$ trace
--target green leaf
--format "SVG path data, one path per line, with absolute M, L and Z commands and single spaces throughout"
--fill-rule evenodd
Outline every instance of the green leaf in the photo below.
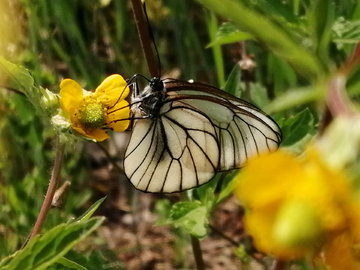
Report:
M 0 66 L 3 70 L 17 85 L 23 93 L 29 97 L 29 96 L 34 85 L 34 80 L 32 76 L 30 74 L 28 70 L 23 67 L 18 66 L 6 60 L 2 57 L 0 55 Z
M 46 269 L 49 270 L 72 270 L 70 269 L 77 270 L 87 270 L 87 268 L 82 266 L 75 262 L 70 260 L 63 257 L 56 263 L 48 268 Z
M 58 225 L 41 236 L 37 236 L 28 243 L 25 248 L 19 251 L 7 258 L 2 262 L 0 264 L 1 270 L 14 270 L 18 269 L 25 270 L 40 270 L 45 269 L 59 260 L 75 245 L 81 241 L 98 227 L 99 227 L 104 220 L 104 217 L 98 217 L 87 220 L 73 223 L 69 225 L 63 224 Z
M 295 39 L 295 34 L 291 35 L 286 31 L 279 24 L 264 16 L 260 13 L 248 8 L 244 1 L 238 0 L 224 0 L 220 1 L 216 0 L 196 0 L 200 3 L 209 8 L 218 14 L 233 22 L 236 26 L 252 35 L 255 38 L 267 46 L 270 50 L 281 58 L 288 62 L 299 72 L 309 79 L 312 79 L 321 77 L 325 71 L 316 55 L 304 48 L 299 41 Z
M 218 85 L 223 86 L 225 82 L 224 65 L 223 61 L 222 52 L 220 45 L 214 45 L 212 48 L 215 63 L 218 79 Z M 216 14 L 212 12 L 207 20 L 207 26 L 209 34 L 211 40 L 214 40 L 218 28 L 217 17 L 214 15 Z
M 98 208 L 105 200 L 108 197 L 103 197 L 95 202 L 95 203 L 91 205 L 85 213 L 76 219 L 75 220 L 71 220 L 68 224 L 75 222 L 84 221 L 88 220 Z
M 204 205 L 208 210 L 210 212 L 216 200 L 215 191 L 222 176 L 222 172 L 215 175 L 215 176 L 212 180 L 205 184 L 193 190 L 197 193 L 202 205 Z
M 179 202 L 173 205 L 170 215 L 168 223 L 184 229 L 188 233 L 200 239 L 205 237 L 207 233 L 206 225 L 208 224 L 207 218 L 208 214 L 207 212 L 207 208 L 198 202 L 194 201 L 189 201 L 185 202 Z
M 223 185 L 220 193 L 217 199 L 216 204 L 218 204 L 232 194 L 235 188 L 234 182 L 233 180 L 235 177 L 239 172 L 239 170 L 233 170 L 227 175 L 223 182 Z
M 66 254 L 66 258 L 83 266 L 88 270 L 108 269 L 115 270 L 122 270 L 126 269 L 123 263 L 122 263 L 114 252 L 105 247 L 102 247 L 101 250 L 92 250 L 89 255 L 85 255 L 84 252 L 76 252 L 72 250 Z
M 215 37 L 210 44 L 208 44 L 206 48 L 208 48 L 217 45 L 221 45 L 238 42 L 250 39 L 252 39 L 252 36 L 248 33 L 241 31 L 231 23 L 223 23 L 219 28 L 217 32 Z
M 335 6 L 331 0 L 315 0 L 317 1 L 312 1 L 307 18 L 308 18 L 309 31 L 312 33 L 313 40 L 315 41 L 316 51 L 318 55 L 326 66 L 330 65 L 329 54 L 329 47 L 331 39 L 331 35 L 332 31 L 331 28 L 334 22 L 335 18 Z
M 294 116 L 286 120 L 282 128 L 283 136 L 284 138 L 282 142 L 282 146 L 288 146 L 293 144 L 299 141 L 309 133 L 314 130 L 314 118 L 309 109 L 306 109 Z
M 340 48 L 345 44 L 355 44 L 360 42 L 360 20 L 353 21 L 349 21 L 343 18 L 344 17 L 339 17 L 334 24 L 332 28 L 333 32 L 333 33 L 332 37 L 334 42 L 336 43 L 338 48 Z
M 306 87 L 304 88 L 290 90 L 285 93 L 274 100 L 266 106 L 262 108 L 265 112 L 270 113 L 278 112 L 284 110 L 292 108 L 296 106 L 315 101 L 320 100 L 324 97 L 325 93 L 321 88 Z
M 240 98 L 241 96 L 242 91 L 241 82 L 241 70 L 239 65 L 237 63 L 232 70 L 223 88 L 224 91 L 236 97 Z

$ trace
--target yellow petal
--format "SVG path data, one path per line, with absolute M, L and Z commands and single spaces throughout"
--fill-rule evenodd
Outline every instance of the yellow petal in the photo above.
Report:
M 275 219 L 274 211 L 248 211 L 245 217 L 245 228 L 248 234 L 252 236 L 254 240 L 255 247 L 260 251 L 274 256 L 280 259 L 289 260 L 303 257 L 307 251 L 303 249 L 296 247 L 290 248 L 287 246 L 282 246 L 278 244 L 275 244 L 275 240 L 272 232 Z
M 73 130 L 77 132 L 78 133 L 83 136 L 91 139 L 95 139 L 97 141 L 102 141 L 110 137 L 108 135 L 104 130 L 101 129 L 97 129 L 89 130 L 86 131 L 80 127 L 73 127 Z
M 122 101 L 117 103 L 115 107 L 111 109 L 111 110 L 108 114 L 106 121 L 108 127 L 117 132 L 120 132 L 126 130 L 129 125 L 129 120 L 121 120 L 124 119 L 128 119 L 129 117 L 129 111 L 128 102 L 124 100 Z
M 128 96 L 129 92 L 129 87 L 128 87 L 126 82 L 123 78 L 123 77 L 118 74 L 114 74 L 106 78 L 96 89 L 94 94 L 94 98 L 99 100 L 101 103 L 107 107 L 111 107 L 115 105 L 116 103 L 121 101 L 123 100 Z
M 354 251 L 353 251 L 351 238 L 346 233 L 342 233 L 332 239 L 331 239 L 327 245 L 325 245 L 324 251 L 325 263 L 331 267 L 331 269 L 338 270 L 360 270 L 360 265 L 354 256 Z
M 72 129 L 81 135 L 87 137 L 89 137 L 85 131 L 85 130 L 80 127 L 73 126 Z
M 95 129 L 87 132 L 87 137 L 94 139 L 97 141 L 102 141 L 109 138 L 108 134 L 103 130 L 101 129 Z
M 251 159 L 243 169 L 235 180 L 237 181 L 235 193 L 240 201 L 249 207 L 261 207 L 265 205 L 272 204 L 287 198 L 290 190 L 299 182 L 304 178 L 304 173 L 299 163 L 295 158 L 295 157 L 285 152 L 278 151 L 271 154 L 265 154 Z
M 82 101 L 83 95 L 83 91 L 81 87 L 76 81 L 69 79 L 65 79 L 61 81 L 60 86 L 60 94 L 61 98 L 60 100 L 62 109 L 66 112 L 70 112 L 71 108 L 78 108 L 80 105 Z

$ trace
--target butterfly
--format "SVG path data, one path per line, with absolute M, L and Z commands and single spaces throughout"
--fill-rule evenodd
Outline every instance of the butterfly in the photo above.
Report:
M 137 86 L 134 82 L 134 91 L 130 105 L 130 111 L 133 122 L 131 136 L 125 152 L 124 163 L 124 170 L 127 177 L 135 188 L 144 192 L 161 193 L 168 193 L 179 192 L 199 186 L 211 180 L 217 172 L 227 171 L 241 167 L 248 158 L 259 153 L 277 150 L 283 136 L 277 123 L 256 107 L 217 88 L 206 84 L 170 79 L 153 78 L 140 94 Z

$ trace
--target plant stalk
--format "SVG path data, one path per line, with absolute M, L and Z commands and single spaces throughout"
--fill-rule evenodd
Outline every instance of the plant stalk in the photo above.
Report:
M 191 243 L 194 257 L 196 265 L 196 269 L 199 270 L 205 270 L 205 267 L 202 255 L 202 252 L 199 239 L 198 239 L 190 234 L 191 239 Z
M 203 259 L 202 252 L 199 239 L 191 235 L 190 236 L 191 242 L 194 259 L 195 259 L 196 267 L 197 270 L 205 270 L 205 265 Z M 182 201 L 190 201 L 190 199 L 188 194 L 187 191 L 184 192 L 180 193 L 180 197 Z
M 148 67 L 151 77 L 158 77 L 160 76 L 158 67 L 155 60 L 154 54 L 152 48 L 153 43 L 150 38 L 149 27 L 150 29 L 149 23 L 146 23 L 143 8 L 141 1 L 142 0 L 131 0 L 132 4 L 135 21 L 137 28 L 142 48 Z
M 52 170 L 51 177 L 47 191 L 41 208 L 35 224 L 28 240 L 29 241 L 38 234 L 39 234 L 45 221 L 49 211 L 51 208 L 53 198 L 59 181 L 59 177 L 63 158 L 64 150 L 64 144 L 61 143 L 59 137 L 57 137 L 56 146 L 56 154 L 54 164 L 54 166 Z

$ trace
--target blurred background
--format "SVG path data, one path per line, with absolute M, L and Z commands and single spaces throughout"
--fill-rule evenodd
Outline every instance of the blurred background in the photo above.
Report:
M 130 1 L 92 0 L 62 1 L 42 0 L 1 0 L 0 54 L 7 59 L 24 66 L 30 70 L 37 84 L 58 94 L 59 82 L 64 78 L 73 78 L 87 90 L 95 89 L 107 75 L 118 73 L 127 78 L 139 73 L 149 77 L 133 17 Z M 91 269 L 100 259 L 112 263 L 110 269 L 152 269 L 191 268 L 194 264 L 188 237 L 180 230 L 153 225 L 170 210 L 170 204 L 179 200 L 178 195 L 165 196 L 139 193 L 131 186 L 113 162 L 121 167 L 127 133 L 113 135 L 112 140 L 100 145 L 104 149 L 108 149 L 112 163 L 100 147 L 93 143 L 82 143 L 68 146 L 62 173 L 62 181 L 72 181 L 63 208 L 52 210 L 46 221 L 45 230 L 81 214 L 97 199 L 108 196 L 98 213 L 107 217 L 107 221 L 97 234 L 83 242 L 70 256 Z M 53 131 L 37 117 L 34 107 L 22 96 L 2 87 L 0 96 L 0 257 L 13 253 L 24 243 L 37 217 L 47 186 L 53 158 Z M 228 74 L 240 59 L 239 44 L 225 46 L 223 63 L 218 68 L 214 59 L 214 50 L 206 47 L 217 30 L 218 23 L 214 15 L 193 1 L 157 0 L 147 2 L 147 11 L 160 57 L 163 77 L 193 79 L 220 87 L 224 82 L 224 74 Z M 241 263 L 232 252 L 232 245 L 225 241 L 211 241 L 203 246 L 207 259 L 217 264 Z M 228 226 L 231 233 L 238 235 L 241 226 L 238 221 L 229 223 L 229 219 L 240 215 L 242 210 L 231 203 L 219 211 L 221 226 Z M 8 85 L 3 79 L 0 86 Z
M 107 75 L 117 73 L 126 78 L 139 74 L 149 77 L 133 17 L 130 1 L 120 0 L 0 0 L 0 55 L 29 69 L 37 84 L 58 94 L 60 81 L 64 78 L 71 78 L 79 82 L 87 90 L 95 89 Z M 168 215 L 171 204 L 179 200 L 179 195 L 165 195 L 143 194 L 133 189 L 121 172 L 122 157 L 128 133 L 113 134 L 112 139 L 101 144 L 81 143 L 68 146 L 62 172 L 62 181 L 72 181 L 63 207 L 51 211 L 43 229 L 50 228 L 82 213 L 97 199 L 108 196 L 106 201 L 96 213 L 107 217 L 107 221 L 93 236 L 88 238 L 69 253 L 70 257 L 92 270 L 96 262 L 101 262 L 111 269 L 190 269 L 194 266 L 188 237 L 179 229 L 155 225 Z M 194 1 L 164 0 L 147 0 L 147 12 L 159 53 L 163 77 L 191 79 L 221 88 L 233 69 L 239 70 L 242 86 L 251 88 L 251 100 L 260 107 L 288 89 L 305 86 L 307 82 L 285 62 L 254 41 L 247 41 L 245 46 L 237 42 L 224 45 L 207 46 L 217 38 L 218 29 L 224 22 Z M 36 219 L 47 187 L 53 159 L 53 132 L 37 115 L 28 100 L 11 89 L 3 88 L 7 82 L 0 73 L 0 195 L 0 258 L 8 255 L 20 248 L 25 241 Z M 231 196 L 217 208 L 210 221 L 212 227 L 208 238 L 201 242 L 205 261 L 213 269 L 238 269 L 242 263 L 234 250 L 236 243 L 244 237 L 241 219 L 243 211 Z M 318 114 L 314 105 L 295 107 L 285 113 L 272 115 L 278 120 L 307 108 L 312 112 L 307 132 L 313 134 L 318 121 Z M 282 12 L 287 15 L 288 28 L 301 29 L 301 21 L 294 14 L 300 12 L 292 9 Z M 334 45 L 331 49 L 335 52 L 332 56 L 335 63 L 343 60 L 346 54 L 344 50 L 337 50 Z M 239 60 L 250 59 L 252 70 L 240 72 Z M 347 14 L 351 12 L 351 4 L 343 4 L 337 12 Z M 294 1 L 286 1 L 290 6 Z

